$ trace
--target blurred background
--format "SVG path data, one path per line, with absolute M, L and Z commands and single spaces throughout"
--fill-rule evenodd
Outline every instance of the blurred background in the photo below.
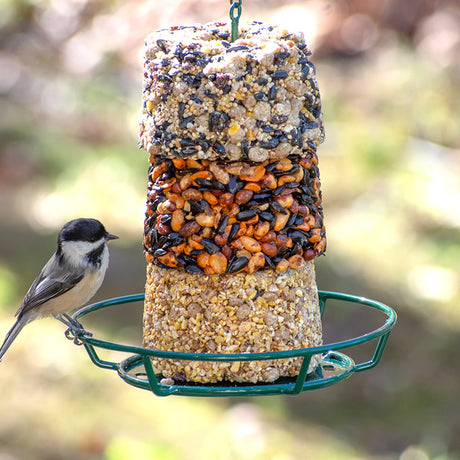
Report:
M 64 339 L 62 324 L 50 319 L 28 325 L 0 365 L 0 460 L 91 460 L 312 459 L 447 460 L 460 459 L 460 90 L 460 5 L 457 0 L 324 0 L 319 1 L 243 0 L 243 20 L 260 20 L 303 31 L 312 50 L 323 101 L 327 137 L 319 152 L 328 245 L 327 256 L 316 261 L 319 288 L 366 296 L 394 306 L 399 319 L 377 368 L 355 375 L 339 385 L 293 397 L 265 397 L 249 399 L 161 398 L 126 385 L 116 374 L 93 367 L 83 349 Z M 228 0 L 0 0 L 0 332 L 3 337 L 27 288 L 55 248 L 56 232 L 65 221 L 80 216 L 99 218 L 119 239 L 111 244 L 111 262 L 106 280 L 95 301 L 143 291 L 145 266 L 141 245 L 148 156 L 137 148 L 137 130 L 141 101 L 143 39 L 150 31 L 167 26 L 228 19 Z M 90 328 L 99 336 L 124 343 L 141 344 L 142 305 L 107 311 L 93 320 Z M 344 311 L 325 328 L 346 338 L 354 331 L 366 332 L 367 322 Z

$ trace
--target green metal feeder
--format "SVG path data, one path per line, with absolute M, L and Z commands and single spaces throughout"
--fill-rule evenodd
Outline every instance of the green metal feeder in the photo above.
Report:
M 216 354 L 188 353 L 147 349 L 139 347 L 114 343 L 87 336 L 83 333 L 74 334 L 76 343 L 82 343 L 94 364 L 101 368 L 115 370 L 124 381 L 133 386 L 151 391 L 158 396 L 178 395 L 191 396 L 251 396 L 288 394 L 292 395 L 333 385 L 347 379 L 353 372 L 360 372 L 374 367 L 379 363 L 392 328 L 396 322 L 396 312 L 390 307 L 377 301 L 347 294 L 323 291 L 319 291 L 320 310 L 323 316 L 327 304 L 335 304 L 339 301 L 344 305 L 350 306 L 350 304 L 377 310 L 385 315 L 385 321 L 381 326 L 371 331 L 350 339 L 320 346 L 286 351 L 255 353 Z M 189 382 L 169 384 L 165 384 L 162 376 L 155 373 L 151 363 L 151 358 L 167 358 L 177 360 L 204 361 L 251 361 L 285 359 L 286 358 L 303 358 L 301 369 L 297 377 L 280 379 L 273 383 L 244 384 L 229 382 L 221 382 L 214 384 L 201 384 Z M 136 294 L 102 301 L 82 308 L 72 316 L 76 320 L 100 309 L 144 300 L 144 294 Z M 358 364 L 341 350 L 350 349 L 371 341 L 377 341 L 372 358 Z M 97 350 L 108 350 L 132 354 L 131 356 L 119 362 L 108 361 L 100 358 Z M 307 374 L 312 355 L 322 355 L 321 362 L 313 373 Z

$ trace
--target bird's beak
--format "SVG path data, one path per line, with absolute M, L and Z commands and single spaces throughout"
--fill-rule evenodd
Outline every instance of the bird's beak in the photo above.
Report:
M 119 237 L 115 235 L 108 233 L 105 236 L 106 240 L 109 240 L 118 239 Z

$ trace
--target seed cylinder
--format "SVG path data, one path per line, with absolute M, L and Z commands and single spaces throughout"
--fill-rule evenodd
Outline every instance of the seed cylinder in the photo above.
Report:
M 144 240 L 147 274 L 144 320 L 144 346 L 153 349 L 205 353 L 243 353 L 278 351 L 317 346 L 323 342 L 313 259 L 325 252 L 326 243 L 318 165 L 317 147 L 324 139 L 320 98 L 313 65 L 302 35 L 254 22 L 240 28 L 239 39 L 231 44 L 228 24 L 218 23 L 189 27 L 175 27 L 152 33 L 146 40 L 144 70 L 143 107 L 138 144 L 150 154 Z M 153 359 L 154 368 L 166 378 L 205 383 L 222 381 L 251 382 L 270 382 L 284 376 L 296 376 L 300 367 L 300 359 L 240 362 L 194 362 Z M 319 357 L 313 356 L 310 372 L 317 366 Z

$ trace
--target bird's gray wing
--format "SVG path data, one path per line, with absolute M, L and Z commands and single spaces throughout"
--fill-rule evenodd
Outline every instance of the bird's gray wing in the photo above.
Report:
M 73 288 L 84 277 L 85 269 L 75 270 L 74 266 L 71 274 L 52 262 L 54 258 L 53 256 L 48 262 L 32 284 L 24 298 L 22 304 L 15 315 L 19 317 L 27 312 L 43 304 L 49 300 L 63 294 Z

